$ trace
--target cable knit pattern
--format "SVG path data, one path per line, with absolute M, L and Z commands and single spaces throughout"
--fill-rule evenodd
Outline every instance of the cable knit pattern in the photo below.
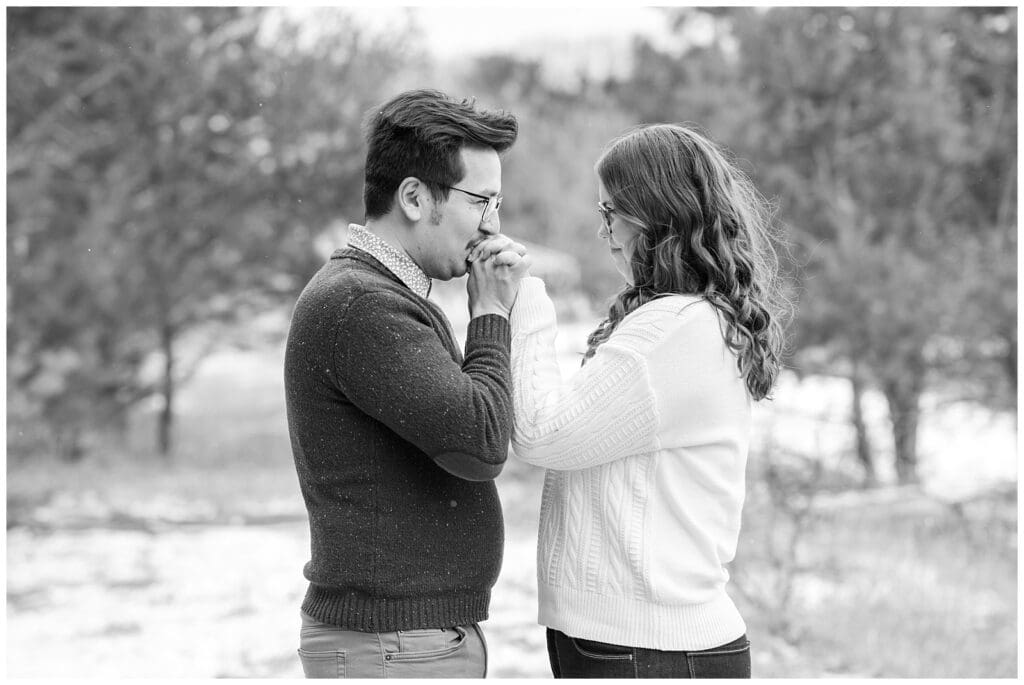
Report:
M 562 379 L 555 352 L 556 320 L 554 308 L 539 278 L 523 280 L 511 315 L 514 424 L 512 446 L 517 458 L 546 468 L 537 552 L 541 623 L 575 637 L 667 651 L 706 649 L 730 642 L 745 632 L 746 626 L 725 591 L 728 575 L 725 566 L 735 555 L 744 491 L 744 473 L 749 438 L 750 400 L 722 334 L 716 309 L 699 297 L 677 295 L 650 302 L 627 316 L 592 358 L 568 379 Z

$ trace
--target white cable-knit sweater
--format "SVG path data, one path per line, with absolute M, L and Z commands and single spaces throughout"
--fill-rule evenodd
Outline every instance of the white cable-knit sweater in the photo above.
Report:
M 515 417 L 512 446 L 518 458 L 546 468 L 538 546 L 539 622 L 574 637 L 659 650 L 700 650 L 728 643 L 745 633 L 745 624 L 725 590 L 729 575 L 723 565 L 733 560 L 739 535 L 750 424 L 750 400 L 733 356 L 724 341 L 716 309 L 699 297 L 678 295 L 655 300 L 629 314 L 585 366 L 563 381 L 555 354 L 556 315 L 540 278 L 523 279 L 511 316 L 513 396 Z

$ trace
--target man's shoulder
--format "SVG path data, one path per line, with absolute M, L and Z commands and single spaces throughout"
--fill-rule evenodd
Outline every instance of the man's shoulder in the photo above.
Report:
M 385 313 L 421 316 L 443 316 L 425 300 L 414 293 L 367 255 L 357 250 L 337 250 L 307 284 L 299 299 L 299 309 L 331 312 L 331 319 L 338 321 L 349 317 L 350 313 L 355 316 L 378 316 Z
M 384 270 L 371 257 L 365 256 L 356 249 L 342 249 L 336 251 L 308 282 L 302 294 L 302 298 L 328 302 L 342 306 L 363 294 L 377 292 L 390 292 L 401 293 L 403 286 Z
M 343 248 L 335 251 L 316 275 L 332 281 L 340 285 L 357 288 L 362 287 L 374 287 L 379 288 L 396 287 L 401 285 L 395 278 L 380 262 L 370 255 L 360 250 L 352 248 Z

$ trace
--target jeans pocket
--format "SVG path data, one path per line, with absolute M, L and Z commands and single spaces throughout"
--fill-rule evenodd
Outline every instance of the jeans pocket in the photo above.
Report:
M 298 653 L 302 666 L 305 678 L 345 678 L 345 652 L 336 650 L 332 651 L 316 652 L 299 649 Z
M 398 654 L 442 651 L 450 648 L 450 631 L 439 628 L 424 629 L 397 631 L 398 641 Z
M 745 640 L 741 642 L 735 642 L 721 647 L 703 651 L 687 653 L 687 661 L 691 678 L 751 678 L 750 642 Z
M 457 626 L 447 630 L 403 631 L 400 638 L 400 651 L 387 654 L 386 661 L 402 661 L 443 657 L 458 651 L 466 644 L 468 633 L 463 627 Z M 456 634 L 451 638 L 451 632 Z
M 385 675 L 389 678 L 481 677 L 479 674 L 469 672 L 471 668 L 468 650 L 468 633 L 465 628 L 458 626 L 442 631 L 406 631 L 402 633 L 402 648 L 397 652 L 385 653 Z M 437 649 L 439 636 L 444 642 L 444 646 Z
M 601 660 L 620 661 L 632 661 L 634 658 L 633 648 L 627 646 L 623 646 L 578 638 L 569 637 L 570 641 L 578 654 L 587 658 Z

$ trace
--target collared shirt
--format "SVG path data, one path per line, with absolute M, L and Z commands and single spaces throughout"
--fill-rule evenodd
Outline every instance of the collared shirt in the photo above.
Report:
M 348 246 L 364 251 L 379 261 L 417 295 L 426 298 L 431 290 L 431 280 L 406 254 L 398 250 L 364 227 L 357 224 L 349 224 L 349 231 Z

